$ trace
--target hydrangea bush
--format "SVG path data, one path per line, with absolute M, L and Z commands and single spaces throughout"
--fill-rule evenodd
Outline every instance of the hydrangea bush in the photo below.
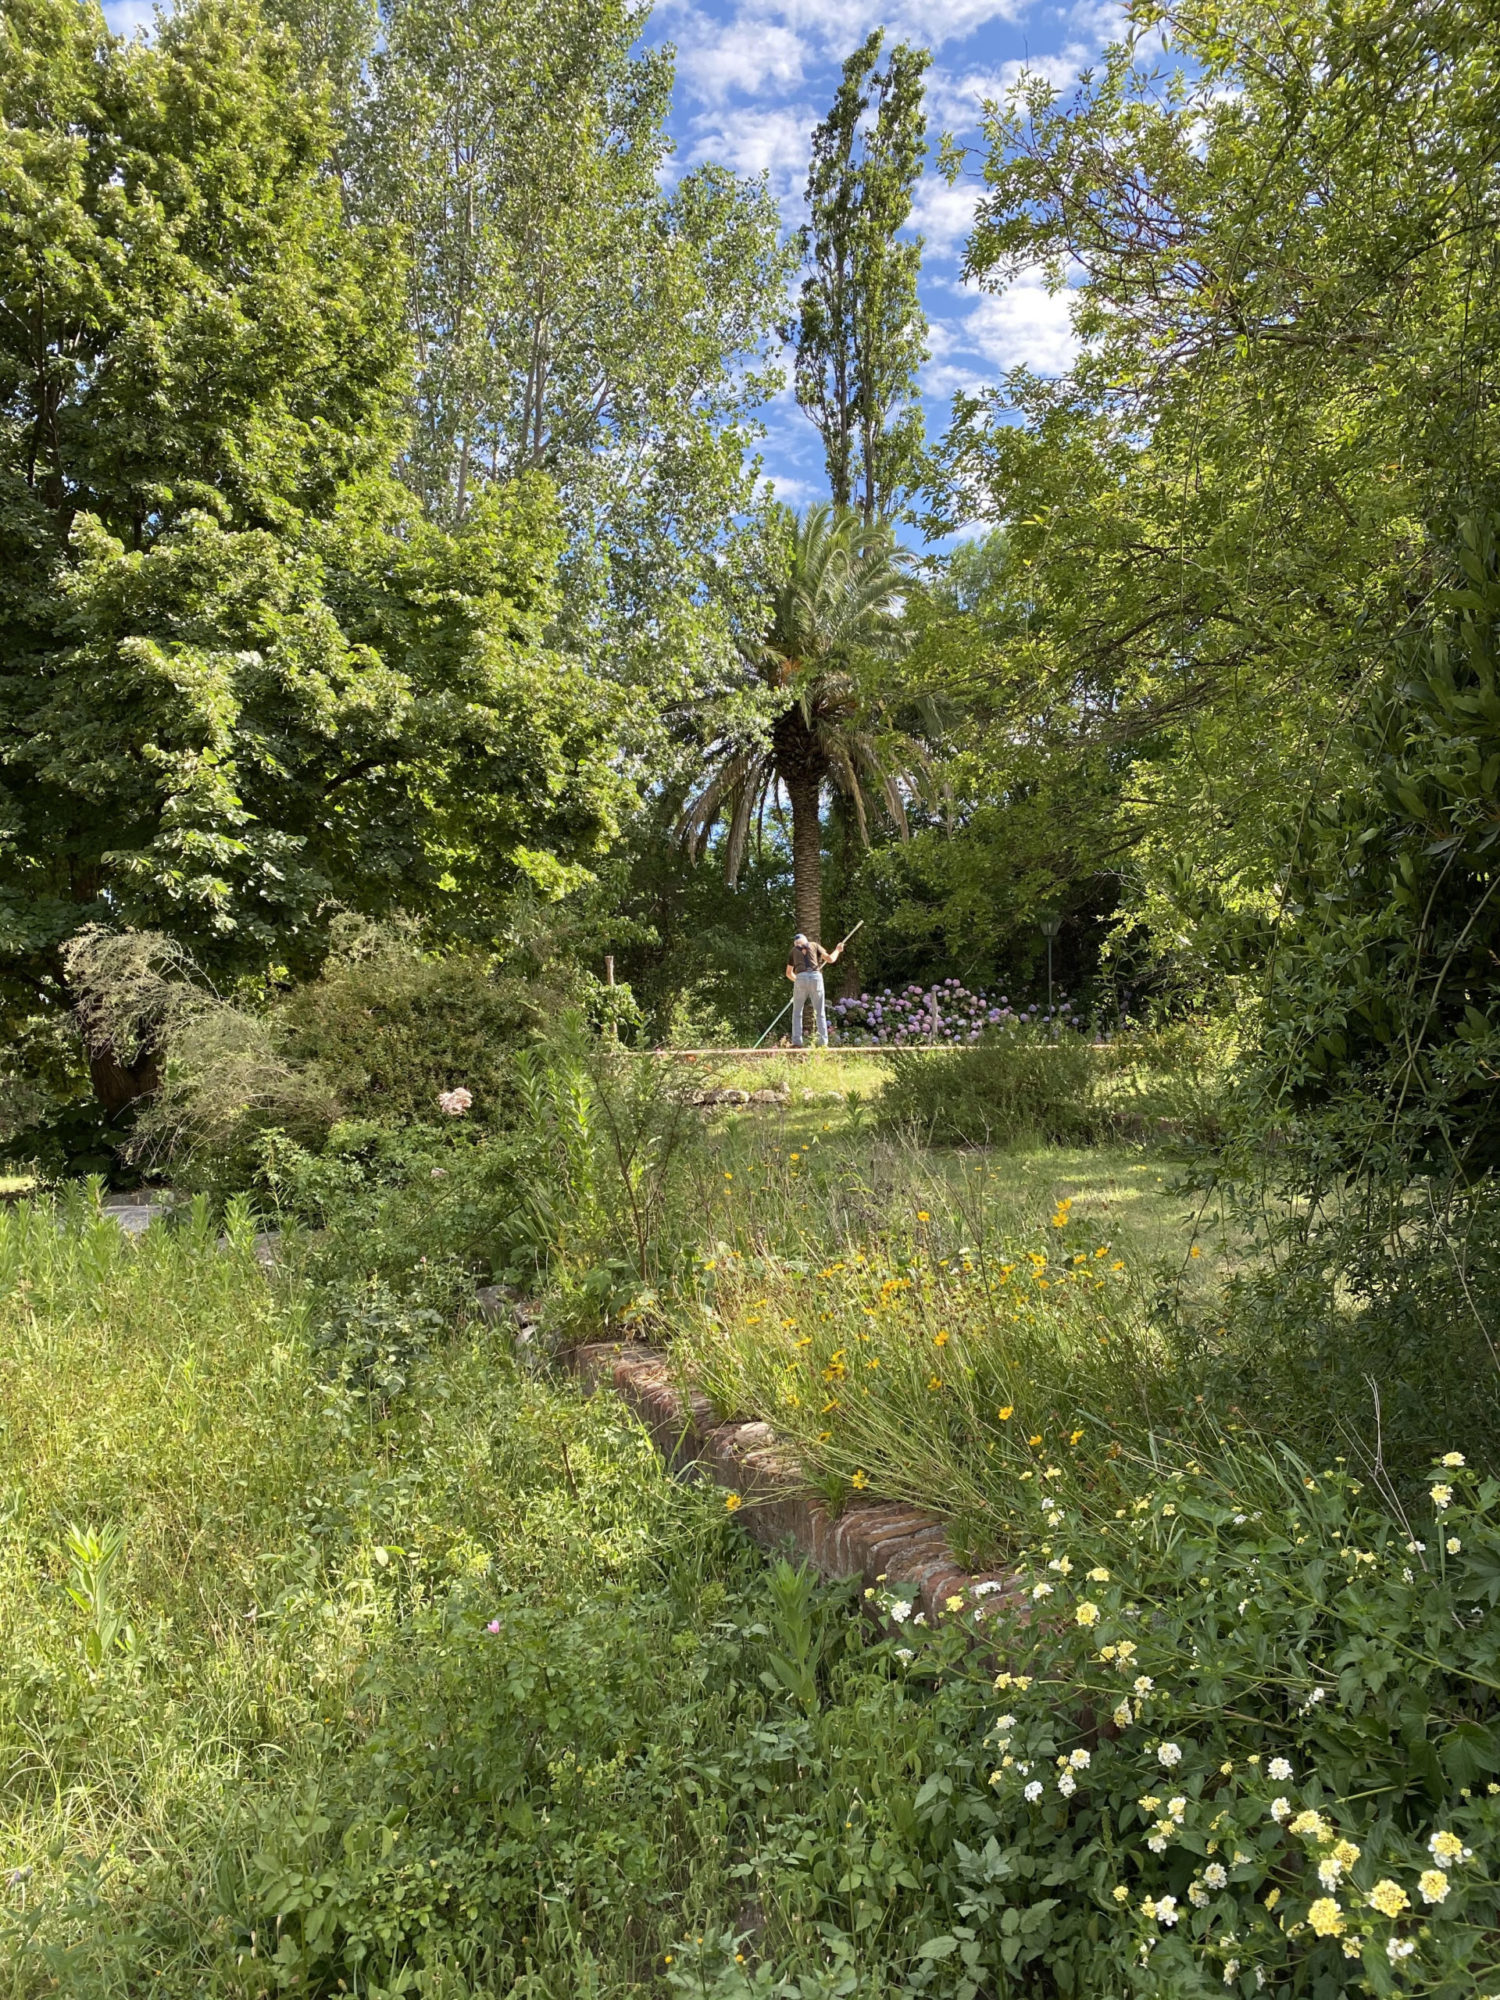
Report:
M 904 1046 L 923 1042 L 958 1047 L 978 1043 L 983 1036 L 1025 1026 L 1080 1025 L 1070 1002 L 1065 999 L 1052 1006 L 1012 1007 L 1006 995 L 995 996 L 970 989 L 953 977 L 926 987 L 915 984 L 842 998 L 829 1009 L 831 1038 L 848 1045 Z
M 988 1772 L 972 1767 L 953 1835 L 1011 1887 L 998 1953 L 1006 1966 L 1044 1965 L 1061 1993 L 1272 1996 L 1421 1995 L 1453 2000 L 1500 1996 L 1500 1619 L 1500 1482 L 1472 1477 L 1456 1452 L 1439 1462 L 1418 1517 L 1380 1502 L 1341 1464 L 1324 1471 L 1226 1446 L 1211 1470 L 1189 1460 L 1130 1496 L 1131 1473 L 1106 1460 L 1091 1490 L 1043 1455 L 1023 1478 L 1031 1531 L 1017 1558 L 1030 1620 L 1000 1633 L 988 1600 L 949 1607 L 1006 1659 L 989 1692 Z M 896 1622 L 905 1672 L 966 1672 L 955 1632 L 922 1632 L 903 1597 L 884 1590 L 878 1603 Z

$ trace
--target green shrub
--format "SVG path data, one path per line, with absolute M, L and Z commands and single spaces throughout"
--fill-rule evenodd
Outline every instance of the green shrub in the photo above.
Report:
M 482 1124 L 504 1123 L 511 1104 L 510 1057 L 563 1002 L 564 995 L 494 971 L 483 957 L 458 952 L 427 957 L 404 934 L 366 931 L 353 938 L 314 981 L 295 989 L 277 1008 L 279 1039 L 292 1061 L 313 1065 L 327 1080 L 344 1116 L 398 1123 L 439 1121 L 438 1094 L 463 1086 L 472 1094 L 471 1121 Z
M 1204 1145 L 1218 1143 L 1230 1112 L 1235 1070 L 1241 1047 L 1241 1025 L 1231 1018 L 1211 1021 L 1185 1020 L 1120 1034 L 1096 1050 L 1099 1080 L 1099 1109 L 1110 1127 L 1129 1136 L 1147 1137 L 1160 1131 Z
M 125 1158 L 140 1167 L 170 1171 L 179 1190 L 207 1192 L 221 1199 L 254 1185 L 266 1134 L 277 1131 L 305 1145 L 320 1145 L 339 1115 L 339 1102 L 319 1065 L 289 1061 L 279 1045 L 274 1020 L 231 1004 L 207 1000 L 197 1010 L 182 1013 L 163 1037 L 158 1088 L 136 1108 L 133 1129 L 122 1150 Z
M 1016 1029 L 999 1034 L 968 1049 L 902 1053 L 891 1059 L 891 1077 L 880 1100 L 879 1117 L 886 1128 L 911 1127 L 933 1141 L 1009 1145 L 1030 1141 L 1074 1142 L 1093 1138 L 1100 1122 L 1096 1101 L 1096 1059 L 1085 1037 L 1069 1030 Z

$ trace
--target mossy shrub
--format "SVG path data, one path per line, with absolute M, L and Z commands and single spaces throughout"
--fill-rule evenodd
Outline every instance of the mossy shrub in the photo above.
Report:
M 965 1049 L 904 1052 L 892 1059 L 890 1080 L 880 1100 L 880 1122 L 888 1128 L 915 1128 L 932 1141 L 1008 1145 L 1038 1140 L 1064 1144 L 1093 1139 L 1099 1122 L 1096 1055 L 1082 1034 L 1062 1028 L 1044 1030 L 1012 1029 Z
M 346 1116 L 404 1123 L 442 1119 L 438 1096 L 461 1087 L 473 1096 L 468 1118 L 479 1123 L 503 1122 L 510 1097 L 509 1066 L 514 1050 L 525 1043 L 565 996 L 546 993 L 532 983 L 494 972 L 478 954 L 454 953 L 438 957 L 392 948 L 332 961 L 319 979 L 295 990 L 280 1007 L 283 1046 L 291 1060 L 314 1065 L 327 1080 Z

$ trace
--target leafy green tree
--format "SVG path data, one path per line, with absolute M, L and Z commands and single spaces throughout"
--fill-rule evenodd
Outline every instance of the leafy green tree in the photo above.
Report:
M 352 178 L 363 213 L 400 219 L 410 242 L 409 322 L 416 352 L 412 435 L 402 472 L 434 520 L 459 521 L 477 492 L 535 470 L 557 486 L 568 536 L 564 564 L 569 639 L 623 678 L 680 691 L 724 642 L 719 596 L 706 590 L 718 550 L 753 497 L 754 409 L 780 382 L 764 348 L 783 298 L 786 264 L 775 207 L 764 187 L 707 164 L 665 182 L 672 54 L 637 46 L 647 9 L 616 0 L 384 0 Z
M 246 4 L 197 0 L 163 21 L 153 46 L 110 39 L 98 9 L 69 0 L 13 0 L 0 17 L 0 900 L 0 982 L 13 1015 L 68 1001 L 63 946 L 86 923 L 140 926 L 181 940 L 212 975 L 317 961 L 333 909 L 420 908 L 438 930 L 484 936 L 518 886 L 565 889 L 609 836 L 628 785 L 617 754 L 616 703 L 584 671 L 545 650 L 560 539 L 551 491 L 536 477 L 491 492 L 454 534 L 416 521 L 388 469 L 402 442 L 407 353 L 401 255 L 385 231 L 349 225 L 328 160 L 332 134 L 321 107 L 298 86 L 295 48 Z M 100 1098 L 119 1105 L 150 1079 L 126 1054 L 95 1070 Z
M 1500 516 L 1468 515 L 1457 526 L 1432 599 L 1366 701 L 1354 729 L 1367 782 L 1331 789 L 1314 802 L 1288 845 L 1286 902 L 1270 981 L 1264 1054 L 1275 1115 L 1298 1118 L 1303 1195 L 1316 1202 L 1339 1184 L 1388 1189 L 1412 1168 L 1467 1180 L 1500 1167 L 1500 1114 L 1494 1084 L 1500 1072 L 1500 1026 L 1495 1007 L 1500 939 Z
M 787 509 L 779 510 L 783 541 L 761 622 L 741 640 L 742 663 L 763 694 L 764 733 L 751 737 L 735 730 L 717 738 L 706 752 L 711 776 L 684 809 L 682 824 L 692 851 L 699 852 L 717 823 L 726 819 L 725 863 L 731 884 L 738 876 L 752 829 L 781 790 L 790 803 L 795 912 L 797 927 L 815 939 L 821 933 L 822 797 L 830 785 L 850 801 L 861 835 L 867 835 L 869 805 L 877 804 L 904 830 L 903 781 L 927 777 L 926 753 L 915 739 L 890 727 L 871 670 L 894 657 L 900 643 L 899 602 L 907 571 L 887 526 L 866 527 L 855 513 L 823 504 L 798 519 Z
M 1009 586 L 1024 623 L 1004 662 L 1021 720 L 1072 712 L 1087 736 L 1132 765 L 1121 806 L 1131 835 L 1133 904 L 1165 959 L 1203 990 L 1262 953 L 1279 909 L 1288 835 L 1313 797 L 1363 783 L 1364 754 L 1347 727 L 1430 588 L 1455 494 L 1482 492 L 1497 470 L 1492 353 L 1500 333 L 1493 263 L 1500 204 L 1494 161 L 1495 44 L 1490 9 L 1469 0 L 1392 11 L 1373 0 L 1335 7 L 1326 0 L 1179 0 L 1133 8 L 1129 36 L 1066 100 L 1035 77 L 990 123 L 985 195 L 968 255 L 970 275 L 996 289 L 1038 265 L 1071 290 L 1081 350 L 1071 373 L 1052 383 L 1021 374 L 962 408 L 948 448 L 959 512 L 1009 522 Z
M 812 267 L 801 288 L 798 313 L 783 335 L 795 348 L 795 394 L 822 436 L 834 505 L 857 505 L 866 523 L 894 514 L 923 478 L 924 430 L 916 373 L 926 357 L 926 320 L 918 301 L 921 237 L 901 239 L 927 148 L 923 78 L 930 52 L 898 43 L 882 71 L 883 30 L 875 30 L 844 64 L 842 81 L 827 119 L 815 128 L 807 191 L 810 218 L 800 248 Z
M 879 842 L 859 859 L 839 900 L 867 924 L 859 939 L 869 974 L 876 981 L 951 975 L 1018 993 L 1033 987 L 1047 956 L 1038 921 L 1047 913 L 1062 921 L 1055 952 L 1059 981 L 1074 996 L 1095 977 L 1104 936 L 1119 904 L 1133 831 L 1121 797 L 1139 746 L 1109 746 L 1084 700 L 1035 708 L 1026 676 L 1028 613 L 1014 592 L 1006 532 L 959 544 L 941 568 L 909 584 L 901 607 L 906 649 L 886 687 L 895 711 L 919 714 L 944 778 L 943 810 L 913 810 L 909 840 Z

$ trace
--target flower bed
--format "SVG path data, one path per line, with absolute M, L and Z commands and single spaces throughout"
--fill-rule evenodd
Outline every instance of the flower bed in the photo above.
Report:
M 1070 1002 L 1065 999 L 1052 1006 L 1012 1007 L 1007 997 L 971 990 L 955 977 L 923 987 L 915 983 L 846 997 L 834 1002 L 829 1012 L 831 1038 L 846 1045 L 891 1046 L 926 1044 L 961 1046 L 976 1044 L 983 1036 L 1025 1026 L 1080 1025 Z

